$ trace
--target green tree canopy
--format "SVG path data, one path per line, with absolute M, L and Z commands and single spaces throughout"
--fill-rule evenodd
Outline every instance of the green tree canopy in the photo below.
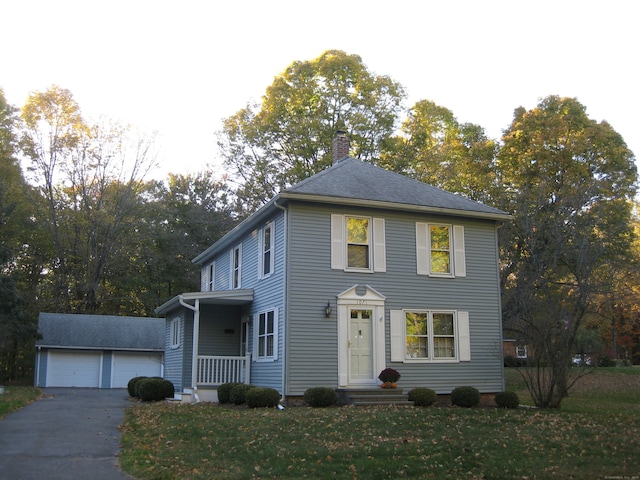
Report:
M 402 173 L 434 186 L 453 192 L 462 194 L 472 199 L 490 204 L 495 202 L 496 179 L 495 170 L 495 158 L 498 148 L 497 143 L 487 137 L 482 127 L 472 124 L 460 124 L 451 111 L 428 100 L 420 100 L 410 109 L 408 116 L 402 125 L 401 134 L 385 142 L 380 166 Z
M 351 138 L 351 155 L 366 161 L 375 161 L 379 156 L 382 142 L 393 134 L 404 96 L 404 89 L 389 77 L 374 74 L 367 69 L 360 57 L 337 50 L 331 50 L 310 61 L 295 61 L 267 88 L 260 104 L 250 104 L 225 121 L 218 142 L 226 164 L 239 184 L 237 195 L 250 210 L 255 209 L 277 193 L 281 189 L 320 171 L 331 164 L 331 144 L 337 129 L 346 130 Z

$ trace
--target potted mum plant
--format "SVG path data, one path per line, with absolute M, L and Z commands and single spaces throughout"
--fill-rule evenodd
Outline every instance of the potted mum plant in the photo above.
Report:
M 397 382 L 401 376 L 397 370 L 390 368 L 386 368 L 379 373 L 378 379 L 382 382 L 381 387 L 384 388 L 397 388 Z

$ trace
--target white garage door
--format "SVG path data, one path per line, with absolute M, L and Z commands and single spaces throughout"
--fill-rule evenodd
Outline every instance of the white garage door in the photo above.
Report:
M 130 379 L 139 376 L 153 377 L 162 375 L 162 358 L 161 354 L 154 354 L 134 352 L 118 352 L 113 354 L 112 373 L 112 380 L 111 384 L 112 388 L 126 388 Z
M 46 382 L 46 386 L 51 387 L 99 387 L 101 359 L 101 352 L 50 351 L 48 356 Z

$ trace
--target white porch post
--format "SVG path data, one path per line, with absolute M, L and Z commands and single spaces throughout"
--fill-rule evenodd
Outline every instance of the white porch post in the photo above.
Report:
M 193 311 L 194 311 L 193 332 L 192 360 L 192 388 L 195 390 L 197 386 L 197 373 L 198 365 L 197 367 L 198 357 L 199 331 L 200 322 L 200 318 L 199 299 L 196 299 Z

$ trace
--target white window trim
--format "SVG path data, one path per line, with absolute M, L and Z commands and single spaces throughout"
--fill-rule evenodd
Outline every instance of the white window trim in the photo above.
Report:
M 273 274 L 275 265 L 275 222 L 270 222 L 263 227 L 260 231 L 259 254 L 259 279 L 267 278 Z M 267 229 L 271 229 L 270 236 L 270 240 L 269 251 L 270 253 L 269 270 L 268 274 L 264 272 L 265 239 L 265 233 Z
M 180 347 L 180 341 L 181 325 L 180 318 L 175 318 L 169 323 L 170 333 L 170 349 L 176 349 Z
M 342 270 L 346 272 L 368 273 L 381 272 L 386 272 L 385 220 L 384 218 L 380 218 L 357 215 L 351 215 L 331 214 L 331 268 L 335 270 Z M 356 268 L 348 266 L 347 218 L 363 218 L 369 220 L 369 268 Z
M 273 307 L 275 308 L 265 310 L 257 313 L 253 317 L 253 353 L 252 357 L 255 362 L 273 362 L 278 359 L 279 339 L 278 307 Z M 266 316 L 269 312 L 273 312 L 274 321 L 273 332 L 273 355 L 269 356 L 259 356 L 259 328 L 260 316 L 264 314 Z
M 230 277 L 229 281 L 230 285 L 230 289 L 241 289 L 242 269 L 242 243 L 230 250 Z M 236 250 L 238 253 L 237 276 L 237 284 L 234 283 L 235 277 L 236 266 L 235 263 L 235 254 Z
M 416 222 L 416 260 L 417 274 L 440 278 L 445 278 L 466 277 L 466 270 L 465 241 L 464 226 L 438 223 L 430 223 Z M 450 273 L 431 272 L 431 253 L 430 226 L 445 226 L 450 228 Z
M 516 358 L 523 359 L 529 358 L 528 357 L 528 352 L 527 345 L 516 345 L 515 348 Z
M 391 361 L 405 363 L 429 363 L 433 364 L 440 363 L 455 363 L 471 361 L 470 348 L 469 323 L 469 316 L 468 312 L 454 310 L 440 309 L 414 309 L 408 308 L 401 310 L 391 310 L 390 315 L 391 347 Z M 429 358 L 406 358 L 406 323 L 405 316 L 407 312 L 425 313 L 429 313 L 429 329 L 428 333 L 429 351 Z M 453 313 L 455 357 L 437 358 L 433 356 L 434 352 L 433 345 L 432 316 L 435 313 Z

